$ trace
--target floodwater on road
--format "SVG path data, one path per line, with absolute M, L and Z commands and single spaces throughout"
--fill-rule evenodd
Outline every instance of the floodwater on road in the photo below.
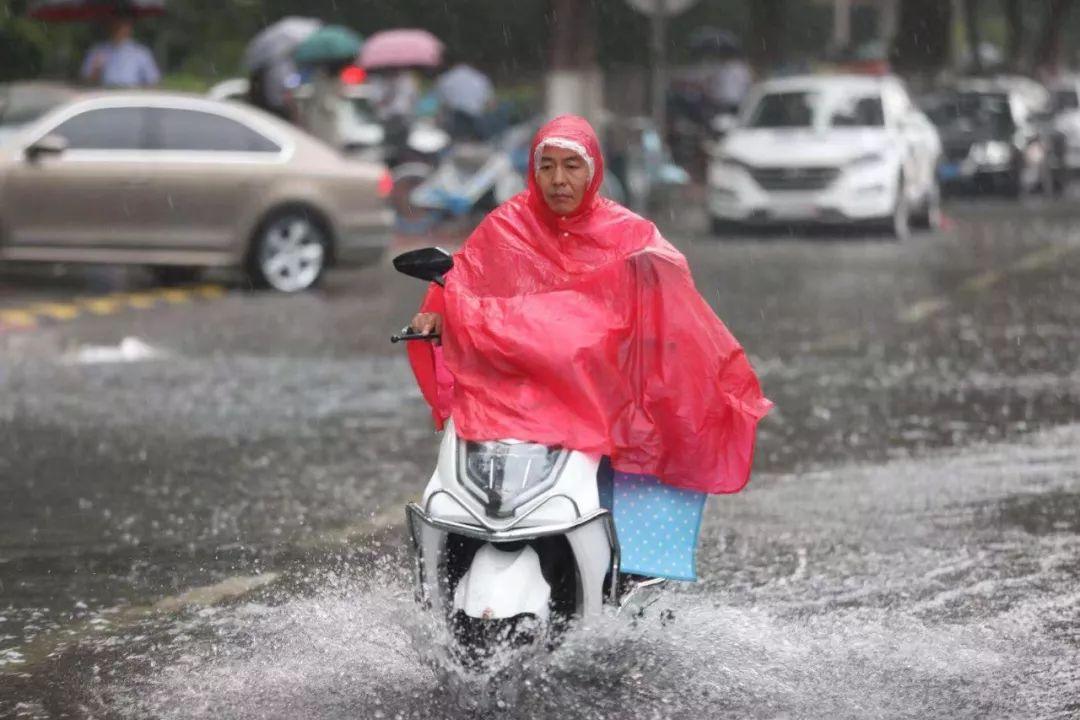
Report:
M 675 718 L 1072 718 L 1080 714 L 1080 332 L 1080 248 L 1069 204 L 1003 207 L 987 203 L 960 207 L 951 231 L 897 244 L 865 239 L 717 241 L 690 233 L 671 237 L 688 254 L 698 286 L 749 351 L 777 410 L 761 424 L 755 475 L 746 492 L 711 500 L 700 542 L 700 583 L 669 588 L 661 604 L 675 619 L 610 617 L 573 631 L 555 653 L 535 658 L 505 684 L 504 717 Z M 473 717 L 436 676 L 454 672 L 412 601 L 401 509 L 429 474 L 438 443 L 400 353 L 385 341 L 415 307 L 420 287 L 382 267 L 330 276 L 323 292 L 292 298 L 230 291 L 217 298 L 41 326 L 0 340 L 0 717 L 220 718 Z M 23 285 L 13 284 L 0 303 L 18 304 Z M 69 281 L 40 295 L 68 292 Z
M 593 717 L 835 718 L 1018 717 L 1065 718 L 1080 712 L 1080 625 L 1075 612 L 1080 599 L 1076 559 L 1080 554 L 1080 426 L 1070 425 L 1033 436 L 1021 444 L 993 444 L 879 465 L 846 466 L 799 477 L 780 475 L 761 477 L 754 492 L 714 500 L 704 529 L 700 561 L 704 582 L 669 591 L 658 605 L 673 611 L 675 619 L 661 623 L 656 612 L 639 621 L 611 617 L 572 632 L 563 646 L 519 669 L 511 679 L 518 696 L 492 714 L 518 718 Z M 413 644 L 427 637 L 411 600 L 404 564 L 389 554 L 302 571 L 304 577 L 243 601 L 133 624 L 45 663 L 66 681 L 52 702 L 86 709 L 87 716 L 198 718 L 474 717 L 441 686 Z M 47 717 L 51 702 L 23 706 L 28 717 Z

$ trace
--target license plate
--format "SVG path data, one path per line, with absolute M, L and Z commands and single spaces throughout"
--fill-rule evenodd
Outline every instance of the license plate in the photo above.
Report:
M 938 171 L 939 179 L 944 180 L 951 180 L 961 176 L 961 169 L 959 163 L 946 163 L 939 166 Z
M 786 219 L 808 219 L 816 217 L 818 213 L 817 207 L 813 205 L 779 205 L 773 208 L 772 214 L 776 217 Z

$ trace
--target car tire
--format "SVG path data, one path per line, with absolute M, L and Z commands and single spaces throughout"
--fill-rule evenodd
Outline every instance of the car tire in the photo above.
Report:
M 1052 174 L 1052 194 L 1056 197 L 1061 197 L 1067 192 L 1070 179 L 1068 169 L 1063 167 L 1058 167 L 1053 169 Z
M 919 211 L 912 219 L 912 225 L 918 229 L 934 231 L 941 227 L 942 219 L 941 199 L 942 194 L 939 182 L 935 179 L 930 187 Z
M 1011 199 L 1021 199 L 1027 194 L 1024 179 L 1026 172 L 1026 158 L 1024 153 L 1017 151 L 1014 155 L 1013 162 L 1005 177 L 995 178 L 998 191 Z
M 710 233 L 713 237 L 720 238 L 730 237 L 736 234 L 740 228 L 735 222 L 721 218 L 715 217 L 710 217 Z
M 286 293 L 302 292 L 316 286 L 322 278 L 331 256 L 331 239 L 325 223 L 315 212 L 301 205 L 273 211 L 259 226 L 253 239 L 248 262 L 248 272 L 254 286 Z
M 159 285 L 169 287 L 190 284 L 199 280 L 202 274 L 203 269 L 199 267 L 185 266 L 151 266 L 149 270 Z
M 1040 166 L 1039 181 L 1039 189 L 1042 194 L 1048 197 L 1054 196 L 1058 194 L 1056 188 L 1057 184 L 1055 171 L 1047 158 Z
M 1032 195 L 1043 186 L 1045 174 L 1043 170 L 1044 165 L 1037 168 L 1031 166 L 1025 153 L 1021 153 L 1017 160 L 1015 165 L 1009 174 L 1005 183 L 1005 192 L 1012 199 L 1023 199 Z

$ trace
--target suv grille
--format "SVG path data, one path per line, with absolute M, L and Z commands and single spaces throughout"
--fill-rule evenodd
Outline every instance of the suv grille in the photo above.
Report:
M 767 191 L 796 191 L 819 190 L 826 188 L 839 177 L 840 171 L 837 167 L 801 167 L 757 168 L 750 168 L 750 173 L 757 184 Z

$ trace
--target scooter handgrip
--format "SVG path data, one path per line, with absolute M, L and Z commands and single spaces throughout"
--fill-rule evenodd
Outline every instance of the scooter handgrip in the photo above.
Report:
M 392 335 L 390 339 L 392 343 L 397 343 L 402 341 L 421 340 L 433 340 L 438 339 L 442 336 L 436 333 L 425 334 L 417 333 L 403 333 L 398 335 Z

